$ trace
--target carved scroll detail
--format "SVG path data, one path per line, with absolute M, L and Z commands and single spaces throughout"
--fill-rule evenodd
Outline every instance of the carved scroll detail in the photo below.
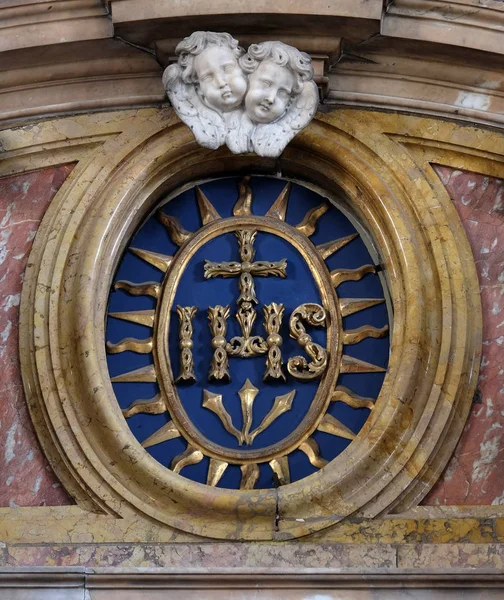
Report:
M 324 326 L 326 321 L 326 313 L 323 307 L 314 303 L 307 303 L 299 306 L 292 312 L 289 324 L 290 328 L 290 336 L 296 340 L 305 351 L 311 360 L 307 361 L 305 357 L 297 356 L 289 359 L 287 367 L 289 373 L 297 379 L 304 380 L 310 380 L 321 376 L 327 367 L 328 362 L 327 355 L 327 351 L 318 344 L 314 343 L 311 337 L 305 330 L 304 322 L 312 326 Z

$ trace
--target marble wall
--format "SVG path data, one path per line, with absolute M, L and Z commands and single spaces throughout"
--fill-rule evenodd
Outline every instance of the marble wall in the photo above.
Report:
M 504 465 L 504 207 L 504 181 L 436 165 L 436 170 L 454 203 L 460 216 L 473 251 L 480 284 L 483 314 L 483 353 L 478 385 L 471 414 L 455 453 L 443 475 L 423 503 L 431 505 L 481 505 L 504 504 L 504 482 L 501 469 Z
M 484 314 L 484 333 L 483 360 L 478 389 L 470 418 L 455 454 L 444 474 L 423 503 L 429 505 L 475 505 L 504 504 L 504 483 L 500 474 L 504 458 L 503 432 L 504 412 L 504 274 L 504 181 L 438 166 L 436 170 L 452 198 L 462 220 L 474 253 L 480 281 Z M 23 274 L 38 225 L 49 203 L 73 168 L 71 164 L 0 179 L 0 355 L 4 367 L 1 374 L 2 408 L 0 419 L 0 506 L 26 506 L 63 505 L 72 503 L 52 473 L 38 446 L 25 404 L 19 368 L 17 333 L 18 315 Z
M 31 247 L 41 220 L 48 205 L 72 169 L 74 165 L 62 165 L 16 176 L 0 178 L 0 359 L 2 366 L 0 374 L 1 403 L 0 426 L 0 507 L 57 505 L 72 504 L 71 500 L 56 479 L 38 445 L 25 401 L 20 372 L 18 345 L 18 329 L 19 309 L 23 278 Z

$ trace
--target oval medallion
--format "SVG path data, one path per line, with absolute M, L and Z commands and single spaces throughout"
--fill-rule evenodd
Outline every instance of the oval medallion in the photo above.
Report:
M 238 182 L 238 194 L 233 193 L 234 181 L 227 179 L 192 189 L 166 204 L 140 229 L 117 274 L 107 334 L 109 341 L 117 337 L 118 323 L 128 322 L 132 330 L 150 328 L 149 338 L 126 337 L 107 344 L 111 372 L 118 399 L 133 432 L 149 452 L 176 473 L 215 486 L 248 489 L 285 485 L 324 467 L 353 440 L 373 408 L 388 358 L 388 318 L 376 266 L 351 222 L 328 201 L 303 187 L 276 180 L 248 177 Z M 153 281 L 134 283 L 121 277 L 142 263 L 158 275 Z M 127 371 L 117 368 L 118 358 L 133 355 L 142 365 Z M 143 387 L 151 387 L 152 398 L 131 398 Z

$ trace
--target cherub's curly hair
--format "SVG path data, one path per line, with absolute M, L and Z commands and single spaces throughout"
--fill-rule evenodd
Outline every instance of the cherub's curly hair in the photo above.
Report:
M 201 31 L 197 31 L 182 40 L 176 47 L 175 52 L 179 57 L 177 64 L 170 65 L 165 71 L 163 77 L 163 82 L 165 89 L 169 89 L 177 79 L 181 79 L 185 84 L 194 84 L 198 83 L 197 75 L 194 66 L 195 58 L 210 45 L 230 48 L 237 60 L 245 53 L 244 49 L 239 46 L 239 42 L 227 33 L 221 33 Z
M 262 61 L 266 60 L 270 60 L 280 66 L 289 68 L 295 77 L 295 84 L 293 90 L 293 94 L 298 94 L 302 91 L 303 85 L 306 81 L 312 80 L 314 75 L 314 70 L 312 65 L 310 56 L 306 53 L 302 52 L 291 46 L 279 41 L 270 41 L 257 44 L 252 44 L 249 48 L 247 53 L 238 60 L 242 70 L 249 74 L 254 72 Z

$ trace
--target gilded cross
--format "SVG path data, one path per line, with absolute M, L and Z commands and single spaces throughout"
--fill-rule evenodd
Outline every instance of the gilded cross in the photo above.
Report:
M 240 324 L 242 335 L 231 339 L 226 345 L 227 354 L 244 358 L 270 353 L 272 347 L 278 348 L 282 341 L 278 333 L 283 311 L 283 305 L 274 303 L 265 307 L 266 322 L 271 324 L 266 328 L 269 336 L 266 341 L 262 337 L 251 335 L 253 325 L 256 318 L 256 313 L 254 305 L 258 303 L 254 283 L 254 276 L 263 277 L 273 276 L 285 278 L 287 263 L 286 258 L 276 262 L 260 261 L 254 261 L 255 252 L 254 243 L 257 231 L 250 229 L 235 231 L 239 246 L 240 261 L 222 262 L 205 261 L 204 270 L 204 277 L 208 279 L 216 277 L 239 277 L 239 285 L 240 295 L 237 301 L 238 307 L 237 318 Z M 218 340 L 213 340 L 215 348 L 223 346 L 222 334 Z M 225 312 L 226 307 L 214 307 L 220 309 L 219 314 Z M 213 330 L 212 319 L 209 312 L 210 325 Z M 278 318 L 271 318 L 272 310 Z M 269 376 L 278 377 L 269 373 Z

